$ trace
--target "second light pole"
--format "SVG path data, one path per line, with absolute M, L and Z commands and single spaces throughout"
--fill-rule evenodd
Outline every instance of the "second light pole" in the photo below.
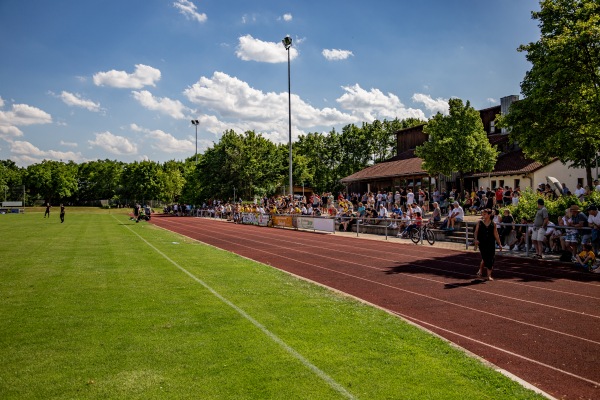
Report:
M 287 52 L 288 60 L 288 99 L 289 121 L 289 187 L 291 199 L 293 200 L 293 191 L 292 170 L 293 172 L 292 163 L 292 137 L 291 132 L 292 128 L 291 121 L 291 89 L 290 66 L 290 49 L 292 45 L 292 39 L 290 36 L 286 36 L 282 41 L 283 44 Z
M 196 165 L 198 162 L 198 153 L 197 155 L 198 147 L 198 140 L 197 129 L 199 124 L 199 120 L 191 120 L 191 123 L 195 126 L 196 136 L 196 151 L 195 155 L 196 159 Z

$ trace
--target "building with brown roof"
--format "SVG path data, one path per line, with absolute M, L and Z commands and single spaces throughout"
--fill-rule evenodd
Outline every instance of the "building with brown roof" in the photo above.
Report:
M 556 159 L 546 165 L 527 158 L 518 146 L 509 142 L 508 133 L 505 129 L 497 129 L 494 124 L 497 115 L 507 112 L 511 103 L 518 100 L 518 96 L 508 96 L 501 99 L 501 105 L 479 110 L 489 142 L 496 146 L 500 153 L 494 169 L 491 173 L 475 173 L 465 175 L 465 188 L 469 190 L 481 186 L 493 188 L 506 186 L 524 189 L 528 187 L 535 189 L 541 183 L 545 183 L 547 175 L 555 177 L 561 182 L 565 182 L 569 188 L 575 188 L 578 183 L 583 183 L 585 175 L 584 169 L 569 168 Z M 458 187 L 458 176 L 430 176 L 422 167 L 423 160 L 414 154 L 416 147 L 424 143 L 428 137 L 423 131 L 424 124 L 396 131 L 397 156 L 385 161 L 371 166 L 341 179 L 348 192 L 383 191 L 397 190 L 404 187 L 437 186 L 449 190 L 453 187 Z

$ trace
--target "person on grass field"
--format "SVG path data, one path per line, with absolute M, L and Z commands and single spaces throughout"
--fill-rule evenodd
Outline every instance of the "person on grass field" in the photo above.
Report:
M 60 217 L 61 223 L 64 223 L 65 215 L 65 208 L 63 204 L 61 202 L 60 207 Z
M 480 278 L 483 274 L 483 268 L 485 267 L 487 271 L 487 276 L 486 280 L 492 281 L 492 271 L 494 266 L 495 256 L 495 245 L 497 242 L 499 251 L 502 251 L 502 246 L 496 225 L 492 220 L 492 209 L 486 209 L 482 211 L 482 218 L 476 226 L 474 235 L 475 237 L 475 245 L 479 248 L 482 258 L 477 275 Z
M 50 217 L 50 208 L 52 207 L 49 202 L 46 202 L 45 205 L 46 209 L 45 210 L 44 218 L 46 218 L 46 215 L 49 219 Z

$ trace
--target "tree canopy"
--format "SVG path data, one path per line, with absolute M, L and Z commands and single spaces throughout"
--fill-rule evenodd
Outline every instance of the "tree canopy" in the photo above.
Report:
M 503 126 L 512 127 L 511 136 L 529 157 L 544 163 L 556 158 L 575 167 L 586 168 L 588 185 L 592 185 L 592 167 L 600 150 L 600 3 L 596 0 L 542 0 L 540 12 L 532 12 L 532 18 L 539 21 L 541 36 L 539 41 L 520 46 L 518 50 L 525 53 L 532 66 L 521 84 L 521 90 L 525 98 L 512 104 L 508 114 L 499 120 Z
M 0 161 L 0 187 L 9 187 L 25 185 L 29 201 L 42 200 L 84 205 L 96 203 L 100 200 L 112 200 L 123 204 L 139 201 L 158 200 L 164 202 L 182 202 L 190 204 L 200 204 L 204 201 L 215 198 L 225 200 L 236 198 L 250 199 L 256 196 L 272 195 L 282 190 L 287 183 L 288 171 L 288 144 L 277 145 L 253 130 L 240 134 L 232 130 L 224 131 L 219 141 L 196 158 L 192 156 L 183 161 L 172 160 L 162 163 L 147 161 L 128 163 L 111 160 L 88 161 L 78 165 L 72 162 L 45 161 L 20 169 L 11 160 Z M 424 122 L 416 119 L 396 120 L 375 121 L 358 126 L 353 124 L 347 125 L 339 132 L 334 129 L 327 133 L 309 133 L 301 136 L 293 145 L 293 182 L 298 186 L 303 184 L 320 193 L 341 190 L 340 179 L 376 162 L 385 161 L 396 153 L 394 133 L 398 130 Z
M 458 172 L 460 177 L 461 192 L 463 188 L 464 172 L 488 172 L 493 170 L 497 159 L 498 152 L 495 147 L 491 145 L 487 137 L 479 112 L 472 107 L 468 100 L 465 105 L 461 99 L 454 98 L 449 100 L 449 115 L 437 114 L 427 123 L 423 130 L 428 136 L 428 140 L 422 145 L 416 147 L 415 154 L 423 160 L 423 168 L 431 175 L 443 174 L 450 175 L 454 172 Z

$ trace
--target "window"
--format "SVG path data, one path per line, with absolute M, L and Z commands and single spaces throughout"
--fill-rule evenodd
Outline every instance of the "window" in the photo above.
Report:
M 499 180 L 499 186 L 500 188 L 504 188 L 504 180 Z
M 514 185 L 513 189 L 518 188 L 516 187 L 520 187 L 520 179 L 515 179 L 514 181 Z
M 494 180 L 492 181 L 491 182 L 491 189 L 495 190 L 497 186 L 496 185 L 496 181 Z
M 577 184 L 581 185 L 583 188 L 584 184 L 584 178 L 577 178 Z

